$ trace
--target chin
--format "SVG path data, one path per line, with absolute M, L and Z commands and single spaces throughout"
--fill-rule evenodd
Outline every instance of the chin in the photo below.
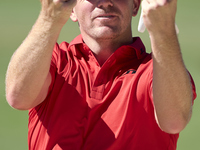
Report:
M 102 28 L 92 33 L 96 33 L 94 34 L 96 38 L 103 39 L 114 39 L 120 35 L 119 32 L 116 31 L 109 28 Z

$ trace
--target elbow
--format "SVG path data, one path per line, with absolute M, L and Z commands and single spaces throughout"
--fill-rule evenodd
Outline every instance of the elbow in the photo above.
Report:
M 185 127 L 186 126 L 179 123 L 174 123 L 176 124 L 166 125 L 159 125 L 162 131 L 163 131 L 170 134 L 177 134 L 181 132 Z
M 15 94 L 11 92 L 6 92 L 6 98 L 9 105 L 13 108 L 19 110 L 26 110 L 30 109 L 26 104 L 23 99 L 19 97 Z
M 188 121 L 189 119 L 182 118 L 180 119 L 172 120 L 167 122 L 159 123 L 158 124 L 161 130 L 167 133 L 172 134 L 177 134 L 179 133 L 185 128 L 189 121 Z

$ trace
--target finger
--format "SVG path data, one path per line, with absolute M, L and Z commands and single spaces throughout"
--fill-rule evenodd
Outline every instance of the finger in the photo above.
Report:
M 163 6 L 168 3 L 169 3 L 169 0 L 146 0 L 149 4 L 156 7 Z
M 52 1 L 56 4 L 60 3 L 61 4 L 66 3 L 71 1 L 73 0 L 54 0 Z
M 169 0 L 157 0 L 157 4 L 160 6 L 163 6 L 168 3 Z
M 63 0 L 53 0 L 54 3 L 63 3 L 65 1 Z
M 157 3 L 161 6 L 165 6 L 163 5 L 169 4 L 176 5 L 177 4 L 177 0 L 157 0 Z
M 142 3 L 142 9 L 144 13 L 146 13 L 150 10 L 154 10 L 157 6 L 157 4 L 155 0 L 143 0 Z

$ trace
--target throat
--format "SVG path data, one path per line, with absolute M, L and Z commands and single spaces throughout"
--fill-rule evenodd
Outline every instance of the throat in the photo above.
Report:
M 107 52 L 109 51 L 102 51 L 97 54 L 93 52 L 93 53 L 97 60 L 100 66 L 102 66 L 106 61 L 113 53 L 112 51 Z

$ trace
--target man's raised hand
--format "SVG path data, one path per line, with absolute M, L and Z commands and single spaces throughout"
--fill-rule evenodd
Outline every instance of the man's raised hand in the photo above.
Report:
M 142 4 L 143 16 L 144 23 L 147 29 L 150 34 L 155 33 L 164 33 L 170 31 L 174 31 L 175 27 L 175 18 L 177 6 L 177 0 L 143 0 Z
M 63 25 L 66 23 L 69 18 L 71 14 L 72 10 L 76 4 L 76 1 L 78 0 L 40 0 L 42 6 L 40 15 L 45 19 L 49 21 L 60 23 Z

